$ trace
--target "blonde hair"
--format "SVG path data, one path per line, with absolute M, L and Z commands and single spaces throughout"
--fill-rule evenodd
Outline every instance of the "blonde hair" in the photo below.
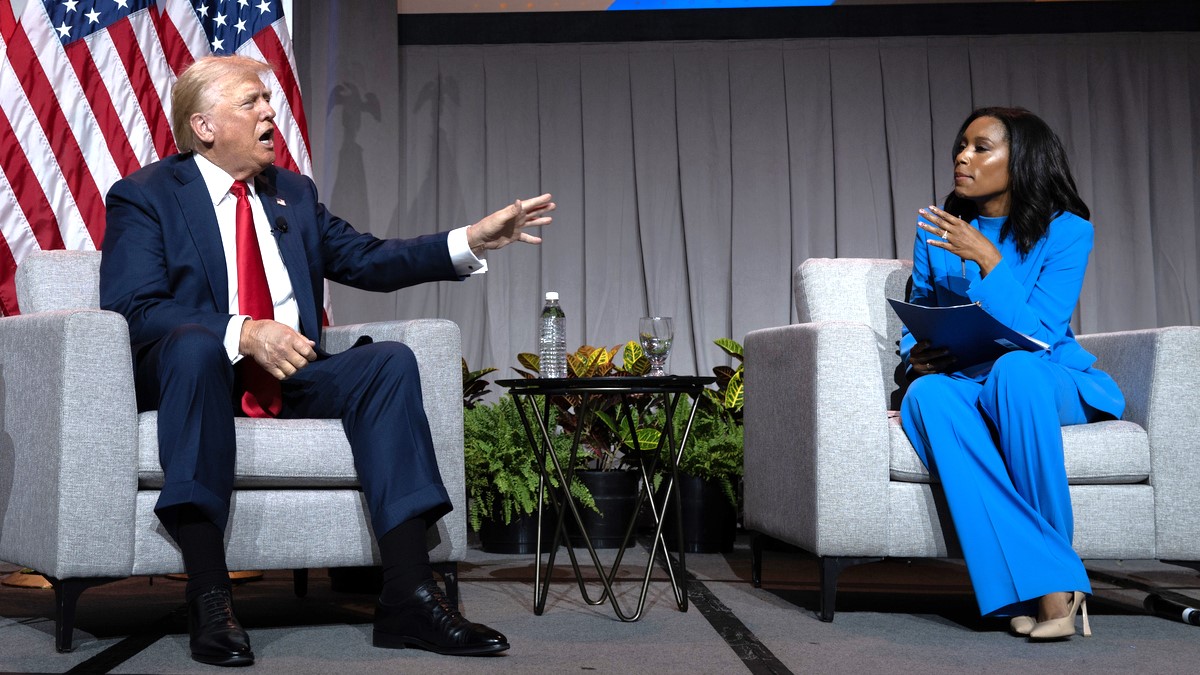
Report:
M 273 70 L 269 64 L 250 58 L 234 54 L 225 56 L 210 56 L 199 59 L 186 68 L 174 85 L 171 96 L 172 109 L 171 118 L 176 144 L 180 152 L 195 151 L 198 144 L 191 127 L 191 118 L 194 114 L 208 112 L 216 104 L 219 91 L 219 83 L 227 78 L 249 74 L 259 76 Z

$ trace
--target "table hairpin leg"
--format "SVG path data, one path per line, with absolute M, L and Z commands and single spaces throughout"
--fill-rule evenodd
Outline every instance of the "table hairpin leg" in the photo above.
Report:
M 569 511 L 580 532 L 603 589 L 601 595 L 594 599 L 589 594 L 574 551 L 568 539 L 566 547 L 581 595 L 587 604 L 594 606 L 609 601 L 620 621 L 630 622 L 638 620 L 643 612 L 656 556 L 660 546 L 678 607 L 682 612 L 687 610 L 686 573 L 677 576 L 668 551 L 663 531 L 666 512 L 674 492 L 679 461 L 689 435 L 696 412 L 695 403 L 691 408 L 685 428 L 676 445 L 671 423 L 681 393 L 662 393 L 668 420 L 665 433 L 671 471 L 659 505 L 652 495 L 653 473 L 661 459 L 661 454 L 648 469 L 640 450 L 635 419 L 625 394 L 621 395 L 622 415 L 629 425 L 639 464 L 643 488 L 638 494 L 633 517 L 628 524 L 611 569 L 606 571 L 584 529 L 578 507 L 570 493 L 570 484 L 574 477 L 574 460 L 581 438 L 582 423 L 574 432 L 566 471 L 553 449 L 549 425 L 550 400 L 543 395 L 543 408 L 539 412 L 535 399 L 529 394 L 529 404 L 534 414 L 528 415 L 523 404 L 516 406 L 529 439 L 541 438 L 533 444 L 539 465 L 538 516 L 537 520 L 534 611 L 537 616 L 544 612 L 558 546 L 565 537 L 564 519 Z M 655 529 L 635 613 L 628 615 L 621 607 L 612 586 L 636 524 L 636 514 L 645 498 L 649 498 Z M 556 509 L 555 526 L 543 580 L 542 573 L 542 518 L 546 494 Z M 680 545 L 679 562 L 681 570 L 687 570 L 682 543 L 682 525 L 677 498 L 675 506 L 677 540 Z M 556 490 L 546 488 L 546 459 L 548 459 L 560 484 Z M 580 419 L 586 419 L 591 394 L 583 392 L 580 404 Z M 535 436 L 529 417 L 536 419 L 539 434 Z
M 692 404 L 682 435 L 676 444 L 673 424 L 665 424 L 666 448 L 671 451 L 666 455 L 670 464 L 666 488 L 662 491 L 661 504 L 650 497 L 650 513 L 653 517 L 655 526 L 645 580 L 643 580 L 640 604 L 644 602 L 649 585 L 649 576 L 654 566 L 654 558 L 662 548 L 662 561 L 671 580 L 671 588 L 680 611 L 688 611 L 688 588 L 685 573 L 677 577 L 666 542 L 666 535 L 662 530 L 666 523 L 666 509 L 671 507 L 671 498 L 676 489 L 680 459 L 691 431 L 691 426 L 696 417 L 696 407 L 700 401 L 696 400 Z M 679 548 L 679 568 L 686 572 L 686 557 L 683 544 L 683 520 L 680 516 L 679 498 L 674 499 L 674 514 L 676 518 L 676 529 L 673 533 Z M 681 393 L 662 393 L 667 420 L 673 420 Z M 641 467 L 643 479 L 646 485 L 652 485 L 650 478 L 661 459 L 656 459 L 649 471 L 643 461 Z M 634 429 L 635 444 L 639 443 Z
M 542 474 L 547 457 L 560 483 L 556 490 L 546 488 L 543 476 L 539 474 L 538 511 L 536 543 L 537 559 L 535 569 L 535 615 L 541 615 L 544 611 L 560 540 L 567 540 L 567 552 L 582 596 L 588 605 L 600 605 L 613 596 L 610 579 L 603 576 L 603 566 L 582 525 L 582 519 L 574 500 L 570 495 L 569 487 L 574 477 L 574 456 L 578 450 L 581 434 L 582 425 L 575 430 L 572 440 L 571 457 L 565 470 L 553 450 L 548 423 L 550 402 L 545 396 L 543 411 L 536 417 L 542 442 L 535 445 Z M 594 600 L 587 591 L 576 554 L 567 537 L 563 521 L 569 511 L 582 536 L 594 566 L 600 572 L 604 593 Z M 543 580 L 541 558 L 541 526 L 544 507 L 544 497 L 550 495 L 551 504 L 557 511 L 553 536 Z M 518 405 L 519 414 L 530 438 L 534 438 L 523 406 Z M 586 415 L 589 397 L 585 393 L 580 404 L 582 415 Z M 530 399 L 530 406 L 537 413 L 536 401 Z M 558 499 L 557 491 L 561 491 L 562 499 Z

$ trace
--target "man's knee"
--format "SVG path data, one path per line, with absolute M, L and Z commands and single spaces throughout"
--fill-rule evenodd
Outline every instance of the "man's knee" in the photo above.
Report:
M 419 377 L 417 359 L 411 348 L 401 342 L 387 341 L 382 341 L 356 348 L 358 350 L 364 350 L 364 355 L 368 356 L 378 364 L 377 368 L 381 373 L 393 376 L 405 377 L 410 376 Z
M 220 376 L 225 371 L 233 372 L 221 337 L 206 328 L 196 324 L 186 324 L 175 329 L 163 337 L 158 347 L 158 372 L 161 379 L 179 378 L 196 379 L 205 379 L 214 375 Z
M 182 359 L 204 361 L 220 358 L 227 360 L 222 337 L 202 326 L 197 324 L 186 324 L 176 328 L 162 338 L 163 343 L 161 348 L 164 354 L 173 359 Z

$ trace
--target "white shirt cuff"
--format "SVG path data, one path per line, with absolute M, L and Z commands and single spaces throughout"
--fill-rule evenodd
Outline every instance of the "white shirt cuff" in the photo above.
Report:
M 244 356 L 240 352 L 240 334 L 244 322 L 252 318 L 247 315 L 233 315 L 228 323 L 223 342 L 226 351 L 231 364 L 235 364 L 241 360 Z
M 450 258 L 457 274 L 462 277 L 486 273 L 487 269 L 487 261 L 476 256 L 471 249 L 467 241 L 466 227 L 460 227 L 449 232 L 447 241 Z

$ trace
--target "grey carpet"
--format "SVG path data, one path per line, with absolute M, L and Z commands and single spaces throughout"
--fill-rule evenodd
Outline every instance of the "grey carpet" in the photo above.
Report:
M 798 551 L 767 551 L 762 590 L 749 584 L 749 550 L 743 536 L 733 554 L 688 555 L 689 570 L 697 578 L 688 612 L 678 612 L 664 570 L 656 567 L 643 618 L 634 624 L 617 621 L 610 605 L 586 606 L 575 584 L 560 566 L 542 616 L 533 615 L 533 557 L 486 554 L 474 547 L 460 569 L 464 614 L 506 632 L 514 647 L 502 657 L 473 659 L 443 657 L 412 650 L 379 650 L 370 646 L 371 595 L 334 592 L 324 571 L 313 571 L 307 598 L 294 597 L 289 572 L 268 572 L 263 580 L 242 585 L 234 592 L 239 616 L 250 632 L 259 662 L 249 672 L 267 674 L 402 672 L 488 673 L 643 672 L 733 673 L 737 672 L 854 673 L 1032 672 L 1069 667 L 1084 672 L 1192 673 L 1200 661 L 1200 628 L 1143 614 L 1140 605 L 1145 588 L 1158 588 L 1200 599 L 1200 575 L 1193 569 L 1153 562 L 1090 561 L 1096 594 L 1089 604 L 1094 638 L 1038 645 L 1007 635 L 1004 622 L 979 618 L 962 567 L 953 561 L 888 561 L 849 569 L 842 576 L 835 620 L 827 624 L 816 619 L 816 564 Z M 220 673 L 188 659 L 181 582 L 138 577 L 91 589 L 81 597 L 73 653 L 54 653 L 53 592 L 0 587 L 0 672 L 64 673 L 84 664 L 94 673 Z M 632 613 L 646 559 L 644 547 L 628 553 L 619 574 L 618 600 Z M 601 590 L 591 572 L 590 593 Z M 16 568 L 0 563 L 0 576 Z

